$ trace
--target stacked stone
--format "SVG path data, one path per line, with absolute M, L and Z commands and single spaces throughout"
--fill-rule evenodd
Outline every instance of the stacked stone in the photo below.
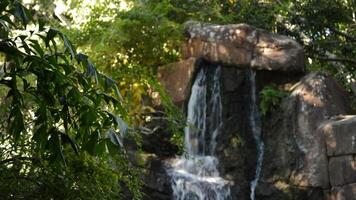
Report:
M 326 151 L 328 159 L 328 170 L 331 188 L 328 192 L 328 199 L 332 200 L 337 199 L 356 199 L 356 116 L 347 115 L 349 116 L 338 116 L 333 118 L 321 125 L 319 132 L 325 136 Z

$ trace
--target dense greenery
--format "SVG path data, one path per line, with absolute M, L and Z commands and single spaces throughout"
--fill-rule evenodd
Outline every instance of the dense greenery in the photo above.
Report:
M 129 162 L 123 141 L 124 137 L 132 137 L 137 141 L 139 147 L 140 130 L 160 100 L 172 125 L 173 141 L 182 145 L 182 136 L 180 132 L 182 117 L 155 79 L 156 70 L 160 66 L 177 60 L 181 58 L 180 45 L 183 39 L 183 23 L 188 20 L 197 20 L 206 22 L 226 24 L 231 23 L 246 23 L 273 32 L 293 37 L 304 45 L 308 60 L 307 67 L 310 71 L 316 70 L 328 72 L 343 82 L 350 92 L 352 88 L 356 91 L 355 81 L 356 77 L 356 2 L 352 0 L 167 0 L 52 0 L 27 0 L 22 2 L 14 0 L 2 0 L 0 4 L 0 152 L 0 184 L 0 195 L 0 199 L 14 198 L 37 199 L 59 198 L 74 199 L 113 199 L 122 198 L 123 191 L 130 190 L 134 198 L 141 199 L 139 172 Z M 261 95 L 262 112 L 266 113 L 271 106 L 276 105 L 283 96 L 279 91 L 272 88 L 266 88 Z
M 113 198 L 119 198 L 120 192 L 119 181 L 123 183 L 133 194 L 136 199 L 141 197 L 139 190 L 140 184 L 134 168 L 130 167 L 122 139 L 132 132 L 126 123 L 128 115 L 118 88 L 116 81 L 97 71 L 86 55 L 77 52 L 67 37 L 58 30 L 43 26 L 43 24 L 32 21 L 30 12 L 17 1 L 1 1 L 0 8 L 2 29 L 6 31 L 1 35 L 0 50 L 3 59 L 2 63 L 0 85 L 2 94 L 1 99 L 0 138 L 1 182 L 0 195 L 1 199 L 14 198 L 37 199 L 41 197 L 45 199 L 52 198 L 82 199 Z

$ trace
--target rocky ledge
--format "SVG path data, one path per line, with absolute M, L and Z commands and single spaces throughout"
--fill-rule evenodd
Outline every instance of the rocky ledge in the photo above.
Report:
M 215 62 L 242 68 L 249 67 L 256 69 L 287 71 L 304 71 L 304 67 L 305 61 L 303 48 L 294 40 L 288 37 L 267 32 L 263 30 L 255 28 L 246 24 L 216 25 L 190 21 L 185 24 L 186 43 L 183 46 L 183 54 L 184 58 L 196 57 L 197 58 L 203 58 L 211 62 Z

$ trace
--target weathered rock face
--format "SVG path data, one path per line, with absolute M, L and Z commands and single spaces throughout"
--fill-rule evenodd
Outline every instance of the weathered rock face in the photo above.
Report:
M 314 199 L 323 199 L 323 190 L 330 189 L 330 182 L 335 181 L 335 177 L 330 175 L 337 173 L 329 170 L 330 165 L 325 144 L 325 135 L 317 128 L 334 115 L 347 114 L 351 112 L 347 99 L 347 95 L 339 85 L 332 78 L 320 73 L 312 73 L 301 80 L 295 87 L 290 96 L 282 104 L 280 110 L 271 114 L 270 118 L 265 119 L 264 135 L 265 145 L 265 155 L 261 182 L 271 188 L 269 194 L 274 200 L 273 193 L 283 193 L 291 187 L 307 192 L 314 191 L 319 191 Z M 340 161 L 334 161 L 339 164 L 331 164 L 338 169 Z M 339 129 L 346 129 L 351 125 L 347 125 Z M 291 198 L 295 199 L 297 197 L 292 195 Z M 312 199 L 311 196 L 306 199 Z
M 190 94 L 190 87 L 196 71 L 197 67 L 202 59 L 211 63 L 219 63 L 225 66 L 231 66 L 239 68 L 251 68 L 259 70 L 278 71 L 292 73 L 303 73 L 305 60 L 304 56 L 303 49 L 297 42 L 288 37 L 270 33 L 256 29 L 246 24 L 220 25 L 214 25 L 195 22 L 186 22 L 186 42 L 183 46 L 183 56 L 186 60 L 159 67 L 158 74 L 158 78 L 172 98 L 174 103 L 180 107 L 186 102 Z
M 305 61 L 303 48 L 295 41 L 288 37 L 270 33 L 263 31 L 258 31 L 257 37 L 258 35 L 257 43 L 254 49 L 253 58 L 251 61 L 251 67 L 255 69 L 277 70 L 281 71 L 298 72 L 304 72 L 304 65 Z
M 354 155 L 348 155 L 344 156 L 330 157 L 329 164 L 330 182 L 332 186 L 342 186 L 353 183 L 356 183 L 356 159 Z
M 186 58 L 194 57 L 203 58 L 211 62 L 215 62 L 238 67 L 250 67 L 256 69 L 260 69 L 286 71 L 292 71 L 297 72 L 304 71 L 304 57 L 303 48 L 295 41 L 285 36 L 273 34 L 257 29 L 245 24 L 219 25 L 205 24 L 191 21 L 186 23 L 186 29 L 187 41 L 183 49 L 183 56 Z
M 189 58 L 189 59 L 167 65 L 158 69 L 158 79 L 163 86 L 171 97 L 174 103 L 179 106 L 183 106 L 183 105 L 189 97 L 192 81 L 197 67 L 197 59 L 193 58 Z
M 330 200 L 351 199 L 356 199 L 356 137 L 356 116 L 346 115 L 348 116 L 336 116 L 331 119 L 324 122 L 319 128 L 318 132 L 324 136 L 329 163 L 328 167 L 331 189 L 326 190 L 326 199 Z
M 326 143 L 327 155 L 330 156 L 347 155 L 356 154 L 356 116 L 338 116 L 335 118 L 327 121 L 321 126 L 319 131 L 321 131 L 325 138 Z
M 144 187 L 145 199 L 148 200 L 167 200 L 171 199 L 171 185 L 170 177 L 169 177 L 164 169 L 162 159 L 160 158 L 155 157 L 151 157 L 146 160 L 147 165 L 146 163 L 145 169 L 147 169 L 144 173 L 143 177 Z

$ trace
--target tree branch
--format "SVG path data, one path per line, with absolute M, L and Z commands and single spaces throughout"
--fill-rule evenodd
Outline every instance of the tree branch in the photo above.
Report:
M 329 28 L 330 30 L 335 33 L 342 36 L 351 41 L 356 42 L 356 37 L 343 32 L 334 28 L 330 27 Z
M 31 161 L 35 162 L 40 160 L 38 158 L 30 157 L 14 157 L 12 158 L 7 159 L 0 161 L 0 163 L 1 165 L 6 163 L 18 161 Z
M 339 58 L 323 57 L 313 57 L 319 60 L 326 61 L 338 62 L 342 62 L 346 63 L 345 62 L 347 63 L 356 64 L 356 60 L 349 59 L 345 58 Z

